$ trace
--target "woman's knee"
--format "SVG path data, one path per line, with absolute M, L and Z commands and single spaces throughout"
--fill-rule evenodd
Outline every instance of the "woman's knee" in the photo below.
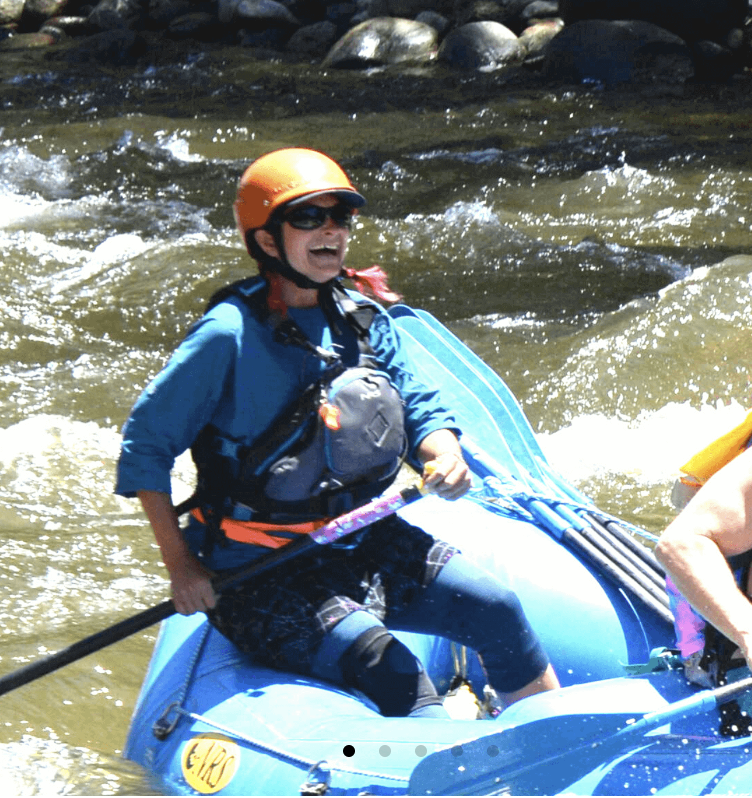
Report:
M 442 614 L 450 624 L 455 618 L 466 627 L 478 627 L 480 633 L 486 633 L 488 624 L 516 625 L 524 615 L 521 603 L 516 593 L 504 585 L 494 576 L 460 555 L 455 555 L 444 567 L 432 584 L 426 591 L 426 600 L 434 603 L 434 608 Z
M 374 627 L 360 635 L 339 660 L 345 683 L 360 690 L 374 702 L 384 716 L 401 717 L 419 713 L 423 715 L 428 707 L 441 708 L 442 700 L 418 658 L 400 641 L 384 628 Z

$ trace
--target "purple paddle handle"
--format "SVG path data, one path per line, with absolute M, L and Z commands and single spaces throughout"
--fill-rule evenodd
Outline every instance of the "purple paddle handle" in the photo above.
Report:
M 325 545 L 335 542 L 339 539 L 394 513 L 424 495 L 418 487 L 408 487 L 398 493 L 385 496 L 341 516 L 328 523 L 308 536 L 318 545 Z

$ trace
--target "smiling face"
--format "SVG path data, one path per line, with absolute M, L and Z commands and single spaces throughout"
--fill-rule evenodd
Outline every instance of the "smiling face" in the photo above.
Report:
M 324 283 L 338 276 L 344 264 L 349 233 L 349 228 L 339 224 L 327 217 L 323 225 L 313 230 L 302 230 L 292 226 L 289 222 L 284 222 L 282 226 L 283 243 L 288 262 L 297 271 L 317 283 Z M 302 205 L 296 206 L 296 210 L 309 206 L 324 208 L 333 208 L 341 202 L 333 193 L 313 197 Z M 269 254 L 276 258 L 280 257 L 273 237 L 267 230 L 258 230 L 255 235 L 260 246 Z

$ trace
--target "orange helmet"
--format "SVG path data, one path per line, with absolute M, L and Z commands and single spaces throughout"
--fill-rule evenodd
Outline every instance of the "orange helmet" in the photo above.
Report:
M 283 205 L 294 200 L 318 194 L 334 193 L 354 208 L 361 207 L 366 199 L 356 191 L 346 174 L 337 163 L 323 153 L 308 149 L 288 148 L 271 152 L 260 157 L 248 167 L 241 178 L 234 207 L 235 218 L 244 241 L 248 232 L 265 226 L 274 212 Z

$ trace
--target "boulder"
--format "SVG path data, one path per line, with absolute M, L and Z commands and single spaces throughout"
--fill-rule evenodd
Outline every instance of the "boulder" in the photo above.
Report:
M 356 12 L 351 19 L 351 26 L 354 26 L 370 19 L 374 18 L 390 16 L 390 13 L 388 0 L 356 0 Z M 394 15 L 402 17 L 402 15 Z
M 208 11 L 193 11 L 171 19 L 167 27 L 167 34 L 171 39 L 178 40 L 192 39 L 197 41 L 208 42 L 219 40 L 226 33 L 226 29 L 219 21 L 216 15 Z
M 42 47 L 48 47 L 56 42 L 57 38 L 52 34 L 47 32 L 32 32 L 12 35 L 0 41 L 0 51 L 4 51 L 34 49 Z
M 443 15 L 453 15 L 457 0 L 386 0 L 388 8 L 388 15 L 403 18 L 414 18 L 419 14 L 425 11 L 430 11 L 439 13 Z M 461 0 L 466 4 L 467 0 Z
M 431 8 L 432 4 L 426 0 L 386 0 L 387 11 L 390 16 L 401 18 L 413 18 L 423 11 Z
M 68 0 L 26 0 L 24 8 L 24 26 L 34 25 L 36 27 L 46 20 L 63 14 L 67 6 L 71 4 Z
M 530 62 L 542 59 L 549 44 L 560 32 L 564 26 L 563 20 L 557 19 L 551 19 L 538 22 L 525 29 L 519 37 L 526 50 L 527 54 L 526 61 Z
M 125 28 L 108 30 L 76 41 L 69 47 L 65 54 L 65 59 L 74 64 L 97 63 L 119 66 L 130 66 L 135 64 L 140 56 L 146 52 L 147 46 L 146 41 L 133 31 Z
M 305 26 L 298 29 L 287 42 L 286 48 L 289 52 L 299 54 L 303 56 L 315 58 L 325 56 L 337 40 L 337 26 L 331 21 L 325 20 L 320 22 Z
M 560 14 L 567 25 L 588 19 L 639 20 L 650 22 L 671 31 L 689 42 L 704 40 L 712 40 L 724 45 L 729 45 L 728 38 L 735 31 L 742 28 L 749 13 L 748 0 L 559 0 Z
M 505 24 L 508 17 L 505 3 L 491 0 L 473 0 L 473 2 L 459 2 L 455 4 L 455 16 L 458 26 L 462 26 L 474 22 L 490 21 L 499 22 Z
M 282 27 L 297 28 L 300 24 L 299 20 L 294 16 L 286 6 L 274 0 L 219 0 L 218 11 L 219 21 L 226 25 L 233 24 L 257 28 L 270 27 Z
M 192 13 L 194 10 L 191 0 L 148 0 L 148 10 L 149 18 L 153 25 L 159 28 L 166 27 L 176 18 Z
M 518 12 L 519 22 L 525 26 L 529 26 L 533 21 L 538 20 L 554 19 L 559 17 L 559 5 L 558 0 L 532 0 L 532 2 L 525 2 L 523 8 Z
M 0 0 L 0 24 L 6 24 L 18 22 L 23 14 L 24 6 L 24 0 Z
M 390 17 L 371 19 L 359 24 L 346 33 L 331 49 L 324 60 L 324 66 L 340 68 L 365 68 L 396 64 L 418 64 L 430 62 L 436 58 L 437 53 L 438 35 L 433 27 L 416 21 Z
M 60 16 L 54 18 L 47 23 L 42 29 L 52 26 L 60 31 L 64 34 L 72 37 L 88 35 L 95 33 L 86 16 Z
M 437 32 L 439 36 L 441 36 L 448 31 L 451 25 L 447 18 L 435 11 L 423 11 L 415 17 L 416 21 L 433 27 Z
M 567 26 L 550 42 L 546 50 L 543 69 L 548 79 L 566 83 L 597 82 L 607 85 L 623 83 L 664 83 L 683 84 L 694 75 L 693 58 L 689 47 L 682 39 L 662 28 L 647 22 L 629 21 L 588 20 Z
M 88 17 L 88 21 L 92 26 L 101 31 L 106 31 L 140 27 L 141 23 L 145 20 L 145 9 L 139 0 L 100 0 Z
M 482 21 L 463 25 L 450 31 L 444 40 L 439 51 L 439 59 L 451 66 L 469 70 L 490 71 L 523 61 L 526 55 L 525 47 L 513 32 L 498 22 L 490 21 Z

